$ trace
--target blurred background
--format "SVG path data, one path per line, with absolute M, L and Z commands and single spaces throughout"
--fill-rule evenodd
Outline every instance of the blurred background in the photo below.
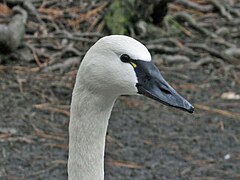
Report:
M 154 63 L 158 66 L 166 80 L 195 106 L 195 114 L 189 114 L 176 109 L 170 108 L 144 97 L 120 97 L 116 103 L 110 121 L 107 137 L 105 161 L 105 179 L 114 180 L 187 179 L 212 180 L 229 179 L 240 179 L 240 0 L 162 0 L 150 1 L 146 0 L 106 1 L 96 0 L 92 1 L 86 0 L 0 0 L 0 179 L 6 180 L 33 179 L 54 179 L 58 180 L 67 179 L 68 135 L 69 111 L 71 96 L 76 74 L 81 60 L 88 49 L 101 37 L 111 34 L 124 34 L 136 38 L 145 44 L 152 54 Z

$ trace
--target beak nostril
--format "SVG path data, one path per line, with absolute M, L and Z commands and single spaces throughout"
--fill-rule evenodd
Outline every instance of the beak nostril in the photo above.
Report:
M 170 94 L 172 93 L 168 90 L 160 87 L 160 90 L 165 94 Z

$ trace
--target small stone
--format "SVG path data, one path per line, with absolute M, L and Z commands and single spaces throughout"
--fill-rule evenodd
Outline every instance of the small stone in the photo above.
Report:
M 222 99 L 236 100 L 239 100 L 240 99 L 240 95 L 235 93 L 236 92 L 224 92 L 221 96 Z
M 231 155 L 230 154 L 226 154 L 224 157 L 225 160 L 227 160 L 231 158 Z

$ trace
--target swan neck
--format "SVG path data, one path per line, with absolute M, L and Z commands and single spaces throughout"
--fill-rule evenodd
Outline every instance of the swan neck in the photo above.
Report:
M 113 96 L 108 96 L 95 93 L 80 88 L 80 89 L 75 90 L 75 87 L 72 98 L 70 119 L 69 130 L 69 151 L 68 170 L 68 174 L 69 180 L 104 180 L 104 160 L 105 140 L 108 122 L 113 105 L 116 98 Z M 77 91 L 81 93 L 77 93 Z

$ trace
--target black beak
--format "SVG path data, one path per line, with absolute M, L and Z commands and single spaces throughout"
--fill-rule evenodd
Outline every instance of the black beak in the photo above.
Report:
M 181 109 L 190 112 L 188 113 L 193 113 L 194 109 L 194 107 L 185 99 L 176 92 L 165 80 L 156 66 L 151 62 L 144 61 L 138 60 L 133 60 L 132 63 L 138 79 L 138 82 L 136 86 L 139 94 L 142 94 L 150 98 L 160 102 L 166 105 Z

